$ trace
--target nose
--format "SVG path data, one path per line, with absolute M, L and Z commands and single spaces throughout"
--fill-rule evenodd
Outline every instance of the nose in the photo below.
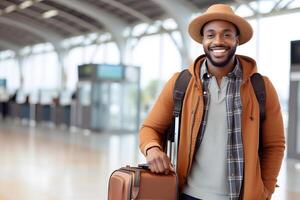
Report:
M 214 39 L 213 43 L 216 44 L 223 44 L 224 40 L 222 39 L 224 39 L 221 34 L 217 34 Z

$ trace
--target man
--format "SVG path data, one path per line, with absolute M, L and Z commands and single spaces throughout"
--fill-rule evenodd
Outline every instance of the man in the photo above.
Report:
M 177 171 L 182 199 L 223 200 L 228 199 L 261 200 L 270 199 L 274 191 L 284 152 L 285 144 L 283 125 L 280 106 L 276 92 L 270 81 L 267 77 L 263 77 L 266 89 L 266 117 L 262 127 L 263 152 L 260 158 L 258 154 L 259 140 L 259 105 L 250 80 L 251 75 L 257 72 L 256 62 L 247 56 L 235 55 L 236 47 L 247 42 L 251 39 L 253 31 L 249 23 L 241 17 L 237 16 L 229 6 L 221 4 L 217 4 L 212 6 L 202 15 L 194 19 L 189 25 L 189 33 L 192 38 L 203 45 L 205 54 L 197 58 L 189 68 L 192 77 L 187 88 L 182 108 Z M 167 82 L 153 108 L 144 122 L 140 131 L 140 147 L 146 158 L 152 172 L 159 173 L 166 173 L 170 170 L 174 170 L 171 165 L 169 159 L 162 150 L 161 136 L 172 122 L 173 94 L 173 89 L 178 73 Z

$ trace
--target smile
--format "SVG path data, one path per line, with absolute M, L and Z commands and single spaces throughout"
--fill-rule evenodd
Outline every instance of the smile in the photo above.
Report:
M 216 57 L 221 57 L 226 56 L 229 48 L 223 47 L 212 47 L 214 48 L 210 48 L 210 52 L 211 51 L 213 56 Z
M 213 49 L 212 51 L 215 53 L 223 53 L 227 51 L 224 49 Z

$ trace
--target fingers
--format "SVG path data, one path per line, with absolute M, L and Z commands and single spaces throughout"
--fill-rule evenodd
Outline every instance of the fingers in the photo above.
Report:
M 171 167 L 170 161 L 168 157 L 165 153 L 160 150 L 158 151 L 149 151 L 149 152 L 146 158 L 149 165 L 150 170 L 155 173 L 169 173 L 170 170 L 173 171 Z
M 159 157 L 155 158 L 154 158 L 147 160 L 147 161 L 149 165 L 150 170 L 155 173 L 161 173 L 165 171 L 165 170 Z
M 164 157 L 162 158 L 158 158 L 156 161 L 156 166 L 158 170 L 158 173 L 162 173 L 166 171 L 167 169 L 168 171 L 168 167 L 165 167 L 168 165 L 165 166 L 164 164 L 166 161 L 165 162 L 166 158 Z
M 149 163 L 150 165 L 150 169 L 153 169 L 151 171 L 155 173 L 160 173 L 164 172 L 164 168 L 162 167 L 161 166 L 160 160 L 159 162 L 158 159 L 154 160 L 153 162 Z
M 162 164 L 164 169 L 169 169 L 170 167 L 170 161 L 168 157 L 166 155 L 164 160 L 163 158 L 162 160 Z

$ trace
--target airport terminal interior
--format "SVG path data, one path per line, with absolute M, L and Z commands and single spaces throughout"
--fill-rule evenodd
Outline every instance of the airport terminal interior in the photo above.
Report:
M 300 0 L 111 0 L 0 0 L 0 186 L 0 200 L 107 200 L 109 176 L 114 170 L 127 165 L 135 166 L 146 161 L 139 149 L 139 140 L 138 135 L 140 126 L 150 110 L 164 85 L 173 74 L 186 68 L 200 55 L 204 53 L 201 45 L 190 38 L 187 31 L 190 20 L 202 13 L 213 3 L 225 3 L 230 5 L 237 14 L 245 18 L 253 26 L 254 36 L 248 43 L 237 47 L 237 53 L 249 56 L 256 60 L 259 72 L 270 79 L 278 93 L 284 122 L 286 141 L 286 151 L 272 200 L 300 200 L 300 30 L 298 26 L 300 19 Z

